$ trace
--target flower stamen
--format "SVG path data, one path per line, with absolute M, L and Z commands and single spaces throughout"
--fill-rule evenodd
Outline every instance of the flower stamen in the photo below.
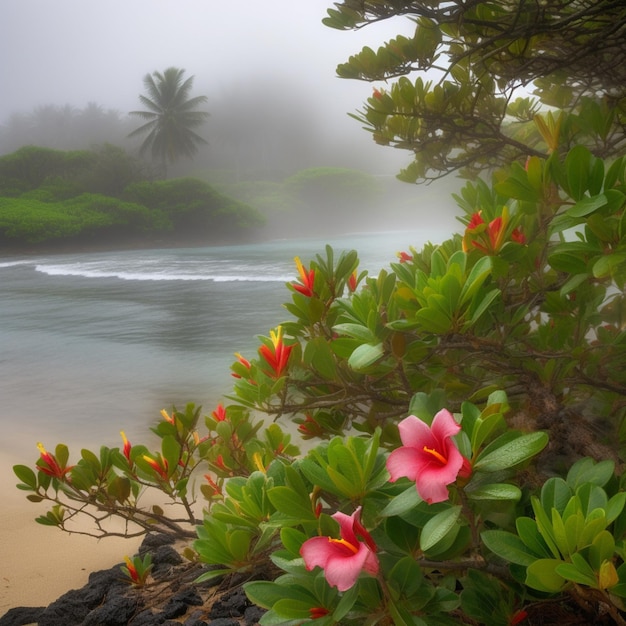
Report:
M 448 461 L 443 455 L 436 450 L 435 449 L 424 446 L 423 449 L 424 452 L 431 455 L 438 461 L 444 465 L 446 465 Z
M 329 537 L 328 539 L 330 543 L 333 543 L 342 545 L 346 547 L 350 550 L 355 554 L 357 554 L 359 549 L 351 543 L 345 539 L 338 539 Z

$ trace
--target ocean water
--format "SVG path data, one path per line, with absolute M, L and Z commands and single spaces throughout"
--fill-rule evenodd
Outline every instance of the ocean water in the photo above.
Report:
M 144 440 L 147 428 L 160 419 L 159 410 L 194 402 L 209 412 L 231 387 L 230 367 L 236 351 L 253 356 L 258 345 L 257 335 L 267 335 L 269 330 L 290 317 L 281 304 L 291 299 L 285 283 L 296 279 L 294 256 L 299 255 L 305 264 L 329 243 L 336 251 L 357 249 L 361 268 L 375 274 L 395 259 L 396 252 L 440 240 L 450 235 L 431 231 L 356 234 L 331 240 L 310 239 L 281 241 L 253 245 L 11 257 L 0 258 L 0 427 L 0 454 L 29 455 L 22 462 L 36 458 L 36 441 L 41 441 L 50 449 L 59 441 L 78 446 L 120 445 L 119 430 L 124 429 L 131 440 Z

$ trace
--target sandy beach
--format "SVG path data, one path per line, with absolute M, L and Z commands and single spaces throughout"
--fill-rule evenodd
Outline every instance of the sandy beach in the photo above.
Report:
M 76 534 L 71 535 L 52 527 L 43 526 L 35 522 L 35 518 L 46 510 L 44 504 L 38 505 L 26 501 L 26 493 L 16 489 L 15 485 L 18 481 L 11 468 L 16 463 L 25 463 L 25 458 L 13 459 L 3 454 L 0 464 L 0 495 L 3 500 L 0 516 L 0 617 L 11 608 L 21 606 L 46 606 L 68 590 L 83 587 L 92 571 L 108 568 L 122 561 L 126 554 L 135 554 L 141 539 L 126 540 L 118 538 L 97 539 Z

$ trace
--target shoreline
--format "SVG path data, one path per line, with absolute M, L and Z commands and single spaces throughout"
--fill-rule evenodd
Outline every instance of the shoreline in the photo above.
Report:
M 0 617 L 12 608 L 46 606 L 71 589 L 77 589 L 86 584 L 92 572 L 109 568 L 123 561 L 125 555 L 134 555 L 143 538 L 126 539 L 114 537 L 99 539 L 75 533 L 70 534 L 53 527 L 44 526 L 35 522 L 35 518 L 46 510 L 45 505 L 36 505 L 26 500 L 26 492 L 19 491 L 15 486 L 18 480 L 13 473 L 12 466 L 20 461 L 4 457 L 0 465 L 0 490 L 3 502 L 0 518 L 2 533 L 0 537 L 0 561 L 2 568 L 0 579 Z
M 260 243 L 267 241 L 264 237 L 252 240 L 246 239 L 222 241 L 218 242 L 212 241 L 184 240 L 160 240 L 154 241 L 136 240 L 116 243 L 60 243 L 56 245 L 18 245 L 14 247 L 0 246 L 0 258 L 25 256 L 75 254 L 99 252 L 121 252 L 137 250 L 150 250 L 184 248 L 214 247 L 252 243 Z

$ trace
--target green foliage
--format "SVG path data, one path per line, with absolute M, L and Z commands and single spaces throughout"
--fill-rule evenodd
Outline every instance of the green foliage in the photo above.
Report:
M 206 240 L 221 241 L 225 238 L 238 236 L 243 231 L 250 230 L 263 224 L 263 219 L 257 211 L 246 205 L 215 192 L 210 186 L 196 179 L 185 178 L 162 181 L 137 183 L 126 188 L 125 197 L 146 206 L 153 211 L 161 211 L 171 224 L 174 234 L 192 236 Z
M 93 167 L 93 154 L 86 151 L 75 151 L 67 152 L 33 146 L 26 146 L 13 153 L 0 157 L 0 196 L 17 196 L 23 193 L 40 188 L 49 179 L 61 179 L 71 181 Z
M 626 393 L 624 316 L 626 161 L 606 161 L 580 146 L 542 158 L 534 156 L 487 181 L 468 182 L 457 196 L 464 233 L 419 251 L 411 249 L 373 277 L 360 268 L 356 251 L 337 253 L 329 246 L 306 265 L 297 257 L 285 307 L 289 318 L 260 339 L 255 356 L 236 355 L 232 395 L 203 419 L 195 405 L 163 414 L 154 430 L 159 446 L 131 445 L 122 433 L 123 449 L 83 450 L 74 465 L 63 443 L 50 454 L 41 446 L 34 470 L 21 464 L 13 469 L 29 499 L 49 507 L 36 521 L 70 531 L 79 515 L 89 515 L 98 536 L 107 536 L 110 516 L 118 515 L 137 535 L 156 528 L 185 537 L 195 536 L 196 559 L 210 566 L 198 580 L 234 573 L 246 574 L 249 598 L 268 610 L 260 622 L 266 626 L 316 620 L 323 624 L 388 623 L 426 626 L 468 622 L 509 625 L 523 622 L 527 611 L 541 612 L 542 601 L 574 602 L 590 624 L 600 612 L 622 624 L 626 589 L 626 491 L 618 460 L 624 456 Z M 135 185 L 128 192 L 152 213 L 184 210 L 194 197 L 213 198 L 201 183 L 185 180 Z M 567 119 L 548 114 L 534 124 L 546 145 L 552 145 Z M 182 513 L 177 519 L 158 504 L 144 508 L 140 496 L 151 488 Z M 303 456 L 276 420 L 291 419 L 310 448 Z M 197 492 L 204 496 L 201 520 L 193 512 Z
M 626 22 L 626 9 L 619 3 L 603 0 L 582 6 L 578 3 L 547 0 L 540 5 L 517 1 L 506 3 L 474 2 L 451 6 L 445 2 L 372 2 L 359 4 L 346 0 L 329 9 L 324 25 L 341 30 L 359 29 L 382 20 L 413 18 L 414 34 L 396 36 L 375 49 L 368 45 L 337 67 L 337 75 L 343 78 L 382 82 L 355 117 L 379 144 L 411 151 L 416 158 L 398 176 L 407 182 L 421 182 L 457 171 L 469 176 L 534 156 L 547 156 L 558 147 L 565 151 L 577 144 L 586 143 L 596 155 L 606 158 L 620 153 L 623 148 L 623 129 L 626 97 L 623 65 L 611 61 L 625 56 L 626 47 L 620 33 Z M 537 113 L 549 106 L 566 111 L 537 129 L 533 123 Z M 534 96 L 515 97 L 522 86 Z
M 82 194 L 66 200 L 53 202 L 31 199 L 29 193 L 17 198 L 0 198 L 0 237 L 3 241 L 37 243 L 80 238 L 87 241 L 90 237 L 133 236 L 141 235 L 151 230 L 162 230 L 164 225 L 161 216 L 136 203 L 125 202 L 114 198 L 93 194 Z
M 128 578 L 130 583 L 135 587 L 143 587 L 152 568 L 152 555 L 148 552 L 143 558 L 139 556 L 135 556 L 132 560 L 128 557 L 125 558 L 126 564 L 120 568 L 123 574 Z
M 165 234 L 198 243 L 235 239 L 246 235 L 263 224 L 261 215 L 250 207 L 218 193 L 205 183 L 192 179 L 146 182 L 142 167 L 122 150 L 110 145 L 105 145 L 92 151 L 66 152 L 34 147 L 23 148 L 14 153 L 0 158 L 0 242 L 12 246 L 23 244 L 112 242 L 162 239 Z
M 193 86 L 194 76 L 184 79 L 185 70 L 173 67 L 169 67 L 161 73 L 157 71 L 146 75 L 143 80 L 146 94 L 138 97 L 147 110 L 131 111 L 130 114 L 140 118 L 145 122 L 131 133 L 128 137 L 145 136 L 140 148 L 141 155 L 148 152 L 160 163 L 165 178 L 167 162 L 173 162 L 182 156 L 192 157 L 197 151 L 197 146 L 207 142 L 193 130 L 201 125 L 208 116 L 207 112 L 198 110 L 198 106 L 207 102 L 206 96 L 189 97 Z
M 599 590 L 603 590 L 624 584 L 613 564 L 617 557 L 622 557 L 622 550 L 617 545 L 612 524 L 622 515 L 626 501 L 626 493 L 620 491 L 610 496 L 604 488 L 613 476 L 613 462 L 605 461 L 596 464 L 590 459 L 582 459 L 573 465 L 565 480 L 561 478 L 552 478 L 544 483 L 539 497 L 533 495 L 531 500 L 534 518 L 520 517 L 516 522 L 517 534 L 498 530 L 486 530 L 482 537 L 487 547 L 500 557 L 525 568 L 525 584 L 541 592 L 557 593 L 573 583 Z M 623 586 L 614 592 L 621 596 Z

